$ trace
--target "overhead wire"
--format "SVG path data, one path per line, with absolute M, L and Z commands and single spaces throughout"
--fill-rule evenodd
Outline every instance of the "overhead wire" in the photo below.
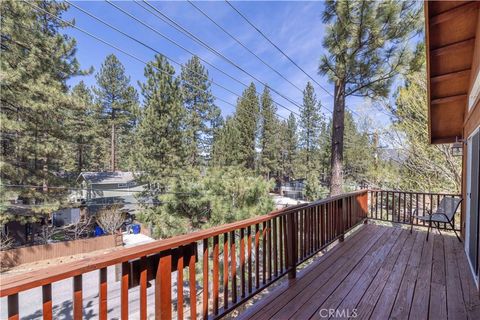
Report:
M 148 65 L 149 63 L 135 55 L 130 53 L 119 47 L 99 37 L 94 34 L 79 27 L 70 22 L 58 17 L 44 9 L 39 7 L 28 1 L 24 1 L 24 2 L 38 10 L 39 10 L 64 23 L 77 30 L 102 43 L 122 53 L 143 64 Z M 213 97 L 221 101 L 235 109 L 237 106 L 228 101 L 212 94 Z M 187 85 L 205 92 L 205 90 L 191 83 L 187 83 Z M 170 74 L 164 70 L 163 70 L 152 65 L 156 70 L 165 74 Z M 288 119 L 278 114 L 276 115 L 284 120 Z M 234 92 L 230 92 L 236 96 L 238 97 L 242 97 Z M 218 86 L 219 84 L 214 83 Z M 162 53 L 158 53 L 163 55 Z
M 88 11 L 82 8 L 75 4 L 71 3 L 71 1 L 66 0 L 66 2 L 73 6 L 73 7 L 115 31 L 130 39 L 154 52 L 163 56 L 173 63 L 179 66 L 184 66 L 179 62 L 140 40 L 116 27 L 111 24 Z M 151 30 L 155 32 L 171 42 L 176 44 L 175 41 L 167 37 L 162 34 L 157 30 L 121 8 L 114 4 L 110 1 L 106 1 L 111 5 L 117 9 L 143 25 L 147 27 Z M 241 95 L 236 93 L 228 88 L 217 82 L 210 79 L 213 84 L 225 90 L 239 98 L 241 98 Z M 221 70 L 206 61 L 191 51 L 180 45 L 179 46 L 191 54 L 196 56 L 200 59 L 205 62 L 209 65 L 215 67 L 217 70 Z M 293 113 L 298 116 L 300 115 L 292 110 L 284 106 L 273 99 L 271 100 L 281 107 Z M 249 86 L 242 82 L 238 82 L 247 88 Z M 218 100 L 226 101 L 217 96 Z M 192 71 L 197 74 L 199 73 L 191 69 L 188 70 Z M 280 118 L 287 119 L 282 116 L 277 114 Z M 229 76 L 234 79 L 236 78 Z M 229 104 L 236 107 L 230 103 Z M 227 75 L 227 73 L 223 73 Z
M 228 0 L 224 0 L 227 4 L 253 28 L 267 41 L 281 53 L 285 57 L 304 74 L 316 84 L 324 91 L 329 95 L 334 98 L 334 95 L 317 81 L 299 65 L 287 54 L 276 44 L 261 30 L 252 22 L 238 9 Z M 348 107 L 345 108 L 348 109 L 353 113 L 360 117 L 360 115 L 355 111 Z M 326 110 L 333 114 L 333 112 L 325 107 Z
M 193 40 L 201 45 L 208 50 L 227 62 L 253 79 L 264 86 L 269 88 L 275 93 L 300 109 L 301 107 L 299 103 L 286 96 L 257 77 L 253 75 L 249 72 L 240 66 L 232 60 L 221 53 L 206 43 L 198 37 L 192 33 L 182 26 L 145 0 L 141 1 L 156 12 L 148 11 L 178 31 L 184 34 Z M 284 106 L 281 106 L 294 114 L 296 112 Z M 146 9 L 140 2 L 136 1 L 134 2 L 145 9 Z
M 303 90 L 287 78 L 281 73 L 267 62 L 249 48 L 242 42 L 236 37 L 218 23 L 192 1 L 191 0 L 187 0 L 191 6 L 192 6 L 199 12 L 215 25 L 226 34 L 256 58 L 271 70 L 275 72 L 276 74 L 296 88 L 299 92 L 303 93 Z

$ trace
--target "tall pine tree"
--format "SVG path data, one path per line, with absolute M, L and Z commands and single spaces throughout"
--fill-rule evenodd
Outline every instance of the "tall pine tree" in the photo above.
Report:
M 14 184 L 44 186 L 38 189 L 21 189 L 18 196 L 28 204 L 37 204 L 53 202 L 56 193 L 46 192 L 48 188 L 59 184 L 58 173 L 64 160 L 65 150 L 69 144 L 64 127 L 68 109 L 72 108 L 72 100 L 69 96 L 66 81 L 73 76 L 82 74 L 75 56 L 76 44 L 74 40 L 61 32 L 67 25 L 56 20 L 69 7 L 65 2 L 37 1 L 33 4 L 17 1 L 0 1 L 1 19 L 1 56 L 0 63 L 2 72 L 1 81 L 1 129 L 2 133 L 1 150 L 1 178 L 3 184 Z M 32 5 L 39 7 L 50 14 L 34 9 Z M 51 212 L 50 207 L 44 212 Z M 37 211 L 43 211 L 39 207 Z
M 125 136 L 130 136 L 138 118 L 138 95 L 134 87 L 130 85 L 130 78 L 125 74 L 125 70 L 123 65 L 114 54 L 107 56 L 99 71 L 96 75 L 97 87 L 94 89 L 98 103 L 100 104 L 105 121 L 105 136 L 110 138 L 110 155 L 109 159 L 110 167 L 110 171 L 116 171 L 119 162 L 117 158 L 120 153 L 122 162 L 127 156 L 128 150 L 128 141 L 132 139 Z M 118 146 L 123 147 L 119 150 Z
M 276 111 L 277 109 L 272 99 L 269 88 L 266 86 L 260 99 L 261 103 L 261 115 L 260 146 L 261 150 L 260 154 L 259 165 L 260 173 L 267 178 L 277 176 L 280 172 L 281 141 L 279 136 L 280 128 L 280 123 L 276 115 Z
M 69 113 L 65 125 L 66 130 L 72 147 L 67 149 L 68 155 L 65 157 L 70 160 L 64 170 L 78 173 L 82 171 L 103 171 L 106 169 L 104 161 L 106 154 L 106 141 L 102 137 L 102 122 L 100 112 L 100 108 L 93 102 L 93 94 L 82 80 L 71 90 L 71 95 L 74 101 L 73 107 L 69 109 Z
M 281 148 L 280 154 L 281 180 L 290 180 L 294 178 L 295 160 L 296 160 L 298 143 L 297 130 L 297 126 L 295 116 L 291 113 L 287 120 L 281 122 L 279 128 L 280 128 L 279 133 L 280 144 Z
M 238 161 L 248 169 L 255 169 L 256 148 L 260 113 L 260 108 L 255 85 L 252 83 L 248 88 L 244 90 L 242 96 L 238 99 L 236 112 L 234 120 L 239 134 L 239 139 L 232 148 L 238 148 Z
M 420 16 L 421 9 L 416 1 L 372 1 L 330 0 L 325 3 L 323 22 L 329 25 L 323 44 L 330 54 L 322 56 L 319 68 L 320 74 L 327 74 L 334 85 L 334 105 L 331 150 L 331 186 L 330 191 L 332 195 L 342 193 L 342 184 L 345 108 L 346 98 L 350 96 L 360 96 L 374 98 L 388 96 L 390 87 L 395 76 L 406 67 L 409 62 L 409 39 L 422 23 Z
M 144 70 L 145 82 L 141 84 L 141 91 L 144 98 L 144 110 L 136 134 L 136 146 L 133 161 L 137 170 L 141 173 L 141 180 L 150 184 L 152 193 L 161 192 L 169 185 L 170 179 L 180 172 L 185 164 L 186 149 L 185 142 L 185 121 L 186 113 L 182 101 L 182 94 L 179 81 L 175 76 L 175 70 L 162 55 L 157 55 L 154 61 L 148 63 Z
M 298 173 L 304 177 L 310 172 L 318 170 L 318 161 L 319 137 L 322 120 L 318 102 L 312 84 L 308 82 L 303 93 L 303 102 L 301 110 L 300 108 L 299 137 L 300 159 L 299 169 Z
M 212 150 L 214 131 L 218 125 L 221 115 L 220 110 L 214 103 L 214 98 L 211 92 L 211 82 L 208 76 L 208 72 L 202 64 L 197 56 L 193 56 L 186 64 L 182 66 L 180 77 L 184 104 L 187 111 L 186 130 L 188 142 L 188 160 L 191 165 L 197 166 L 202 163 L 202 159 L 209 157 Z

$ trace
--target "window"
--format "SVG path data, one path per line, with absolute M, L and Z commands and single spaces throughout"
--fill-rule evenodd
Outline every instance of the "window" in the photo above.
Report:
M 118 186 L 120 188 L 124 188 L 128 186 L 126 183 L 119 183 Z

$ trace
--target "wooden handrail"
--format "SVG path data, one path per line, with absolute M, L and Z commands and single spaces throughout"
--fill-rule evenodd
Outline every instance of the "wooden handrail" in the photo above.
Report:
M 219 282 L 219 245 L 223 246 L 224 281 L 224 300 L 223 309 L 218 309 L 218 283 L 213 285 L 213 294 L 214 317 L 223 315 L 268 286 L 286 274 L 291 278 L 295 277 L 297 265 L 336 240 L 343 240 L 343 234 L 367 217 L 368 190 L 362 190 L 273 211 L 269 214 L 153 242 L 135 247 L 123 249 L 95 257 L 91 257 L 59 266 L 3 278 L 0 288 L 0 297 L 9 296 L 9 312 L 19 306 L 17 293 L 41 286 L 47 291 L 52 282 L 73 278 L 77 289 L 74 301 L 81 304 L 81 276 L 98 269 L 103 280 L 99 289 L 99 299 L 105 299 L 107 284 L 105 280 L 106 268 L 113 265 L 122 265 L 121 289 L 122 315 L 128 315 L 128 289 L 134 279 L 130 278 L 135 268 L 140 268 L 140 280 L 141 297 L 145 296 L 147 274 L 153 274 L 156 282 L 155 292 L 156 314 L 171 318 L 171 273 L 178 268 L 189 268 L 191 295 L 195 290 L 195 265 L 197 261 L 197 243 L 203 240 L 203 268 L 204 278 L 208 279 L 209 269 L 209 258 L 213 260 L 213 280 Z M 143 297 L 140 302 L 142 319 L 146 316 L 146 305 Z M 101 302 L 100 318 L 105 318 L 105 303 Z M 252 280 L 253 263 L 255 263 L 255 284 Z M 147 268 L 156 265 L 157 271 L 147 272 Z M 208 307 L 203 306 L 203 314 L 208 316 Z M 237 280 L 240 280 L 241 292 L 237 292 Z M 204 293 L 208 302 L 209 293 L 207 287 Z M 196 304 L 191 309 L 192 316 L 196 311 Z M 195 297 L 189 297 L 192 304 L 196 303 Z M 237 272 L 237 261 L 242 267 Z M 233 286 L 229 296 L 229 285 Z M 52 312 L 47 306 L 46 313 Z M 244 273 L 248 264 L 248 274 Z M 179 283 L 183 283 L 183 278 L 179 278 Z M 231 283 L 227 282 L 230 273 Z M 183 313 L 183 306 L 178 311 Z M 252 255 L 255 250 L 254 261 Z M 213 247 L 209 247 L 213 241 Z M 204 284 L 208 285 L 208 280 Z
M 420 192 L 415 192 L 392 190 L 369 189 L 369 204 L 370 208 L 368 218 L 371 219 L 403 224 L 412 224 L 416 226 L 427 226 L 426 221 L 411 218 L 414 215 L 422 215 L 434 211 L 444 197 L 457 198 L 461 198 L 460 194 L 444 193 Z M 439 223 L 438 228 L 447 230 L 452 228 L 445 223 Z M 460 226 L 456 224 L 455 215 L 452 224 L 456 231 L 460 231 Z

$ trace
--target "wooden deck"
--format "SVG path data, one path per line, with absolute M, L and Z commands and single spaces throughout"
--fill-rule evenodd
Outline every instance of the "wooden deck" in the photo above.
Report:
M 462 244 L 455 237 L 448 234 L 439 236 L 436 230 L 426 242 L 426 232 L 416 230 L 411 235 L 408 230 L 392 227 L 373 225 L 364 225 L 358 231 L 298 274 L 296 279 L 285 282 L 239 316 L 244 319 L 321 319 L 325 318 L 386 319 L 480 319 L 480 299 L 471 275 Z

